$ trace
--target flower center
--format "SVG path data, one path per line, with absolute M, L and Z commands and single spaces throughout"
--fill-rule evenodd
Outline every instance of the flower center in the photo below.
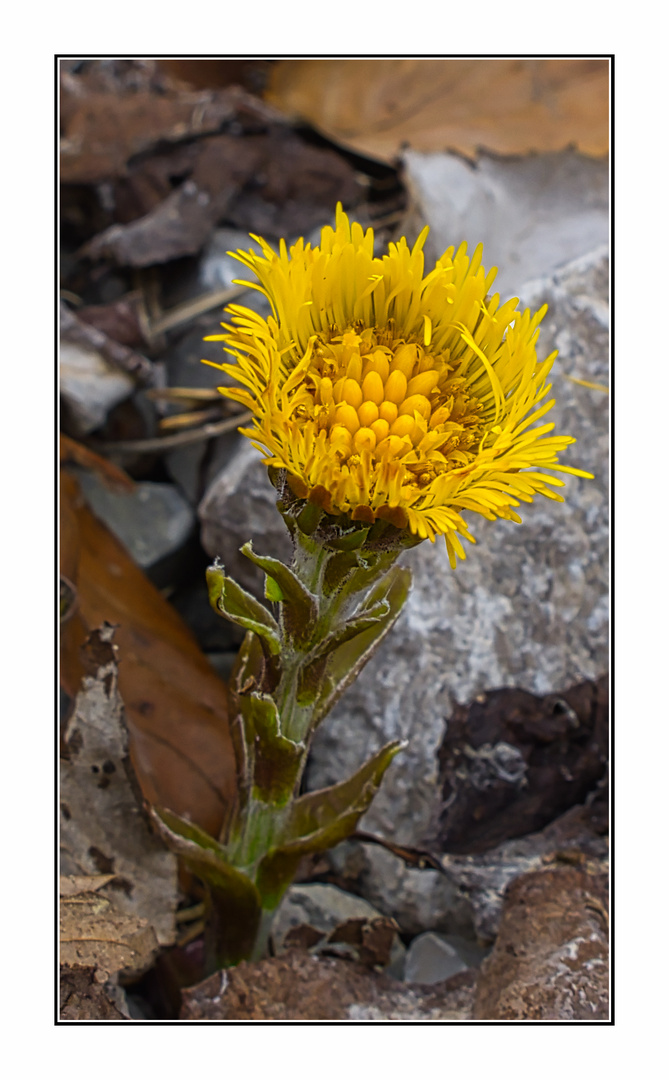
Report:
M 385 331 L 347 329 L 343 334 L 334 327 L 327 339 L 322 338 L 316 348 L 311 376 L 313 408 L 304 403 L 298 405 L 293 416 L 298 422 L 313 418 L 319 431 L 326 430 L 329 442 L 342 463 L 354 464 L 356 457 L 369 450 L 375 463 L 402 458 L 418 484 L 426 484 L 439 472 L 467 464 L 475 456 L 469 449 L 479 442 L 483 433 L 482 407 L 476 398 L 468 392 L 465 379 L 457 375 L 458 362 L 450 360 L 450 350 L 432 354 L 421 343 L 395 338 L 390 327 Z

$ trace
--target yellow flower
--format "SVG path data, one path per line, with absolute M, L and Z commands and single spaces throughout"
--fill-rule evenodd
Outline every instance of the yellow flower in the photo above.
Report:
M 259 283 L 242 282 L 267 296 L 274 314 L 265 319 L 243 306 L 230 305 L 231 323 L 222 323 L 225 333 L 205 339 L 221 341 L 237 363 L 214 365 L 232 376 L 241 387 L 220 388 L 222 393 L 253 411 L 253 428 L 241 429 L 264 455 L 265 464 L 286 470 L 295 495 L 319 503 L 327 512 L 370 523 L 381 518 L 424 539 L 444 534 L 451 562 L 465 557 L 458 534 L 473 541 L 461 514 L 471 510 L 491 519 L 521 520 L 514 508 L 540 494 L 563 501 L 551 488 L 564 484 L 540 470 L 548 469 L 589 477 L 588 473 L 558 464 L 557 455 L 575 440 L 567 436 L 549 436 L 554 424 L 533 425 L 552 408 L 547 380 L 556 352 L 539 364 L 536 354 L 539 324 L 547 309 L 519 312 L 515 298 L 500 306 L 498 294 L 489 295 L 496 271 L 484 272 L 480 244 L 470 259 L 465 245 L 447 250 L 425 277 L 422 248 L 429 230 L 425 228 L 412 249 L 403 238 L 381 258 L 373 257 L 374 232 L 349 221 L 339 204 L 335 229 L 324 227 L 318 248 L 299 240 L 289 251 L 281 240 L 278 255 L 263 239 L 254 236 L 263 254 L 239 252 L 235 256 L 256 275 Z

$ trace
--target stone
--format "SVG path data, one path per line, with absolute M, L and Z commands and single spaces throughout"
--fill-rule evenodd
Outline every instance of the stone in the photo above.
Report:
M 111 409 L 133 393 L 135 384 L 131 376 L 112 366 L 102 355 L 90 348 L 65 340 L 61 340 L 60 351 L 60 392 L 66 411 L 68 424 L 77 436 L 85 436 L 102 425 Z
M 385 974 L 370 970 L 357 963 L 337 957 L 314 956 L 302 950 L 294 949 L 284 955 L 253 963 L 244 961 L 234 968 L 218 972 L 196 986 L 182 991 L 181 1020 L 205 1021 L 212 1020 L 323 1020 L 367 1022 L 400 1021 L 407 1022 L 446 1021 L 456 1022 L 470 1019 L 475 989 L 476 972 L 465 972 L 432 987 L 409 987 Z
M 261 253 L 260 247 L 245 231 L 225 228 L 215 229 L 200 257 L 198 268 L 199 279 L 202 286 L 212 291 L 224 288 L 232 288 L 235 280 L 248 277 L 248 273 L 243 265 L 229 253 L 239 250 Z M 248 295 L 237 301 L 247 306 L 252 292 L 247 290 Z M 265 304 L 269 310 L 269 303 L 265 299 Z M 262 295 L 253 290 L 258 297 Z
M 213 290 L 224 288 L 232 288 L 237 279 L 254 280 L 252 273 L 237 260 L 230 252 L 241 250 L 245 252 L 252 251 L 261 254 L 262 249 L 249 233 L 241 230 L 226 228 L 221 228 L 214 231 L 200 258 L 198 269 L 199 279 L 203 287 Z M 246 289 L 241 298 L 234 301 L 248 307 L 264 316 L 271 312 L 269 301 L 256 289 L 250 290 Z M 322 224 L 335 225 L 335 218 L 332 212 L 331 220 L 323 222 L 303 235 L 304 241 L 314 247 L 320 244 Z M 288 246 L 295 242 L 298 238 L 287 239 Z M 275 242 L 271 240 L 271 247 L 278 248 Z
M 252 538 L 257 551 L 262 554 L 270 554 L 285 561 L 291 558 L 292 546 L 286 527 L 276 508 L 277 493 L 270 483 L 259 453 L 247 439 L 243 439 L 237 449 L 209 487 L 198 509 L 201 526 L 201 542 L 208 554 L 221 559 L 228 573 L 244 587 L 262 597 L 264 589 L 264 574 L 239 552 L 240 547 Z
M 181 549 L 193 533 L 195 518 L 194 511 L 173 484 L 144 481 L 136 483 L 133 492 L 118 494 L 108 489 L 96 474 L 78 469 L 77 476 L 86 499 L 92 510 L 124 545 L 138 564 L 145 569 L 155 568 L 158 564 Z
M 207 342 L 203 338 L 220 332 L 220 321 L 226 317 L 223 307 L 199 318 L 194 326 L 171 343 L 164 353 L 164 365 L 166 384 L 170 387 L 215 390 L 221 385 L 233 385 L 233 380 L 224 373 L 201 361 L 205 359 L 217 364 L 231 360 L 223 351 L 220 342 Z M 165 466 L 169 474 L 194 508 L 198 505 L 213 478 L 223 469 L 244 439 L 234 430 L 211 440 L 203 440 L 173 449 L 165 454 Z M 263 300 L 260 294 L 247 290 L 249 294 Z M 213 405 L 224 400 L 215 395 Z M 266 313 L 270 310 L 265 300 Z M 208 404 L 203 402 L 201 408 Z
M 558 430 L 573 434 L 579 442 L 564 455 L 566 462 L 593 472 L 595 480 L 566 477 L 565 504 L 539 498 L 522 512 L 523 524 L 468 520 L 478 542 L 454 571 L 450 569 L 443 542 L 423 543 L 403 557 L 413 573 L 413 589 L 395 628 L 316 734 L 306 781 L 311 789 L 325 787 L 350 774 L 386 741 L 407 738 L 410 746 L 394 762 L 360 828 L 406 846 L 429 847 L 440 808 L 438 753 L 453 708 L 497 687 L 518 687 L 536 695 L 559 693 L 586 679 L 595 680 L 608 670 L 608 396 L 570 381 L 568 375 L 598 383 L 604 379 L 609 346 L 604 312 L 607 300 L 606 254 L 600 249 L 523 290 L 529 303 L 549 303 L 547 325 L 539 344 L 544 356 L 561 336 L 562 352 L 552 372 L 556 403 L 550 415 Z M 389 853 L 370 846 L 363 851 L 365 895 L 381 912 L 397 919 L 404 933 L 425 930 L 458 931 L 461 917 L 452 891 L 436 871 L 409 870 Z
M 413 232 L 416 236 L 425 223 L 431 228 L 425 250 L 430 265 L 450 246 L 466 241 L 471 254 L 478 243 L 483 243 L 485 268 L 498 267 L 494 288 L 505 299 L 516 293 L 519 283 L 545 275 L 608 242 L 609 226 L 608 188 L 609 166 L 607 159 L 595 159 L 571 150 L 555 153 L 503 158 L 480 153 L 475 164 L 450 153 L 421 153 L 409 150 L 403 157 L 405 180 L 414 197 Z
M 456 935 L 446 935 L 436 934 L 430 931 L 420 935 L 413 939 L 407 952 L 404 976 L 405 982 L 429 985 L 444 981 L 454 975 L 480 965 L 486 953 L 484 949 Z
M 566 867 L 523 875 L 512 882 L 508 889 L 498 937 L 490 956 L 484 961 L 477 986 L 474 1018 L 490 1020 L 518 1020 L 607 1021 L 609 1017 L 608 913 L 601 881 L 579 868 Z
M 605 881 L 608 871 L 608 814 L 606 785 L 595 791 L 587 806 L 575 806 L 538 833 L 507 841 L 488 851 L 471 855 L 442 855 L 441 862 L 444 873 L 470 905 L 475 933 L 480 943 L 491 943 L 498 935 L 506 891 L 511 882 L 522 875 L 541 870 L 548 866 L 576 865 Z

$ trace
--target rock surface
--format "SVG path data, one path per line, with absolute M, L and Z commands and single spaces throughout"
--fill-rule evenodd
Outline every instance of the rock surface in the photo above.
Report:
M 443 544 L 422 544 L 404 557 L 413 572 L 413 590 L 396 627 L 360 677 L 323 724 L 314 741 L 308 781 L 310 788 L 326 786 L 349 774 L 378 747 L 392 738 L 408 738 L 409 745 L 390 770 L 360 828 L 402 844 L 422 847 L 433 836 L 440 803 L 437 751 L 454 707 L 496 687 L 515 686 L 535 694 L 558 693 L 586 679 L 594 680 L 608 669 L 608 552 L 607 467 L 608 403 L 607 394 L 572 383 L 564 375 L 602 382 L 609 350 L 604 314 L 607 295 L 605 253 L 598 251 L 526 290 L 533 305 L 548 301 L 551 315 L 541 343 L 544 354 L 557 342 L 563 346 L 552 377 L 557 402 L 551 414 L 557 428 L 575 436 L 579 442 L 564 457 L 595 474 L 595 480 L 566 479 L 566 504 L 539 499 L 524 511 L 522 526 L 504 522 L 471 521 L 478 543 L 454 572 L 450 569 Z M 436 872 L 411 872 L 386 852 L 365 848 L 367 898 L 407 930 L 457 930 L 449 921 L 454 899 Z
M 212 483 L 198 510 L 202 527 L 201 536 L 202 545 L 211 556 L 221 558 L 229 575 L 261 598 L 264 590 L 264 573 L 242 555 L 238 549 L 252 537 L 258 551 L 289 562 L 291 555 L 291 542 L 284 523 L 276 508 L 277 493 L 270 483 L 258 452 L 245 437 L 227 464 Z
M 473 943 L 453 935 L 448 936 L 427 932 L 413 939 L 407 953 L 404 976 L 405 982 L 429 985 L 441 982 L 459 973 L 479 966 L 485 955 L 485 951 Z
M 260 246 L 245 231 L 226 228 L 218 228 L 213 231 L 200 259 L 198 267 L 198 277 L 202 286 L 213 291 L 223 288 L 232 288 L 236 279 L 243 279 L 247 272 L 240 262 L 229 253 L 239 250 L 261 252 Z M 247 296 L 237 301 L 249 307 Z
M 193 530 L 195 522 L 194 512 L 174 485 L 144 481 L 136 484 L 133 492 L 118 494 L 110 490 L 95 474 L 80 469 L 78 479 L 87 501 L 94 512 L 122 542 L 139 566 L 147 570 L 179 550 L 187 541 Z
M 476 973 L 466 972 L 433 987 L 410 988 L 386 975 L 371 971 L 359 964 L 334 957 L 315 957 L 297 949 L 284 955 L 255 963 L 242 962 L 235 968 L 216 973 L 198 985 L 184 992 L 180 1020 L 258 1020 L 459 1021 L 471 1018 Z
M 111 366 L 104 357 L 92 349 L 63 339 L 60 346 L 60 392 L 67 409 L 68 420 L 77 436 L 84 436 L 102 425 L 112 407 L 131 395 L 135 385 L 133 379 L 127 374 Z
M 481 942 L 492 942 L 498 934 L 507 887 L 522 874 L 541 870 L 548 865 L 577 865 L 605 880 L 608 870 L 608 854 L 606 790 L 602 789 L 602 799 L 593 799 L 588 806 L 575 806 L 540 832 L 508 841 L 485 853 L 473 855 L 444 855 L 441 859 L 444 871 L 453 886 L 457 886 L 462 895 L 466 896 L 471 908 L 475 933 Z
M 484 265 L 499 267 L 494 288 L 504 299 L 516 293 L 519 283 L 550 272 L 608 242 L 608 199 L 609 167 L 607 159 L 597 160 L 572 151 L 503 158 L 481 153 L 474 164 L 454 154 L 407 152 L 404 157 L 405 179 L 414 197 L 416 236 L 426 221 L 431 226 L 425 253 L 432 262 L 448 247 L 466 241 L 471 252 L 478 243 L 484 244 Z
M 577 868 L 569 867 L 524 875 L 509 886 L 498 937 L 492 952 L 482 966 L 477 988 L 474 1017 L 478 1019 L 521 1020 L 609 1020 L 608 969 L 608 915 L 601 880 Z

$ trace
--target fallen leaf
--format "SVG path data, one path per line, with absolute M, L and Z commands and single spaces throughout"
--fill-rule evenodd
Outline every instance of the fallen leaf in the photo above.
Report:
M 125 225 L 115 224 L 91 240 L 80 252 L 92 258 L 112 258 L 119 264 L 138 267 L 146 266 L 197 253 L 205 243 L 218 220 L 224 216 L 230 203 L 248 177 L 258 171 L 260 163 L 259 146 L 250 140 L 222 135 L 200 141 L 192 169 L 187 179 L 145 215 Z
M 120 988 L 114 987 L 112 983 L 101 984 L 97 979 L 105 975 L 94 966 L 77 965 L 73 966 L 61 965 L 60 976 L 60 1021 L 84 1021 L 89 1020 L 100 1021 L 129 1020 L 129 1013 L 120 1011 L 114 998 Z
M 448 721 L 447 730 L 438 752 L 442 807 L 436 827 L 435 841 L 439 851 L 457 854 L 474 854 L 489 851 L 504 841 L 537 832 L 573 806 L 583 803 L 606 774 L 608 742 L 608 679 L 604 676 L 596 682 L 586 681 L 557 694 L 538 696 L 519 688 L 502 688 L 483 693 L 468 705 L 456 705 Z
M 337 200 L 348 206 L 359 198 L 360 189 L 355 170 L 341 155 L 328 148 L 310 146 L 290 131 L 281 130 L 240 136 L 220 135 L 199 140 L 195 147 L 187 176 L 179 186 L 137 219 L 125 224 L 114 224 L 97 235 L 80 250 L 90 258 L 112 258 L 117 264 L 142 267 L 197 253 L 202 248 L 217 223 L 224 218 L 237 228 L 273 236 L 294 235 L 307 232 L 330 217 Z M 132 179 L 139 184 L 139 177 L 133 174 Z
M 145 799 L 189 818 L 216 837 L 220 832 L 236 793 L 234 754 L 228 729 L 227 690 L 206 659 L 190 631 L 117 540 L 86 506 L 73 476 L 61 470 L 61 555 L 63 570 L 78 589 L 79 608 L 63 627 L 61 642 L 61 678 L 69 696 L 76 697 L 84 670 L 79 650 L 89 632 L 106 621 L 117 627 L 115 637 L 120 657 L 118 684 L 130 737 L 130 757 Z
M 92 966 L 108 977 L 120 971 L 140 972 L 149 966 L 159 946 L 154 930 L 147 920 L 117 911 L 109 899 L 99 895 L 98 886 L 89 891 L 86 884 L 80 892 L 73 892 L 72 880 L 65 877 L 65 893 L 61 887 L 60 922 L 60 963 L 69 967 Z
M 398 58 L 280 60 L 272 70 L 266 100 L 290 116 L 306 120 L 332 140 L 363 154 L 392 164 L 406 147 L 425 152 L 451 150 L 473 158 L 481 148 L 500 154 L 524 154 L 533 151 L 557 151 L 573 145 L 585 153 L 600 156 L 608 152 L 609 102 L 609 64 L 607 59 L 457 58 Z
M 82 320 L 61 301 L 60 312 L 60 331 L 62 339 L 72 344 L 97 353 L 115 368 L 135 378 L 142 384 L 152 384 L 154 377 L 154 367 L 147 358 L 110 337 L 106 333 L 87 322 Z
M 62 433 L 60 433 L 60 464 L 68 462 L 87 468 L 96 473 L 107 485 L 110 489 L 119 492 L 131 492 L 134 488 L 134 482 L 125 471 L 81 443 Z
M 234 119 L 239 105 L 250 97 L 236 88 L 207 93 L 169 93 L 162 95 L 144 91 L 124 96 L 113 93 L 85 93 L 81 100 L 72 101 L 73 95 L 64 91 L 66 123 L 61 144 L 60 176 L 63 183 L 97 183 L 124 175 L 127 160 L 140 153 L 146 153 L 161 142 L 176 143 L 219 130 L 221 125 Z
M 107 878 L 96 882 L 96 890 L 114 882 L 114 910 L 120 916 L 129 916 L 150 928 L 153 938 L 162 945 L 173 944 L 175 937 L 175 912 L 178 905 L 176 860 L 150 828 L 141 808 L 141 798 L 128 758 L 128 735 L 123 719 L 123 705 L 117 689 L 118 669 L 117 650 L 113 643 L 114 629 L 108 625 L 90 635 L 83 651 L 83 664 L 87 670 L 73 710 L 67 718 L 63 728 L 60 788 L 61 828 L 61 871 L 79 877 L 101 871 Z M 91 963 L 91 955 L 77 955 L 76 963 Z M 82 886 L 88 891 L 91 882 L 83 880 Z
M 199 89 L 207 89 L 235 84 L 249 85 L 262 77 L 272 61 L 267 60 L 242 58 L 238 59 L 173 59 L 159 59 L 156 65 L 172 79 L 181 81 Z
M 91 875 L 61 875 L 59 890 L 61 898 L 70 898 L 80 896 L 81 894 L 94 893 L 115 879 L 116 874 L 95 874 Z
M 85 306 L 78 309 L 77 314 L 80 321 L 87 323 L 113 340 L 130 348 L 136 349 L 145 347 L 147 343 L 144 339 L 140 322 L 135 305 L 128 299 L 123 299 L 112 303 Z
M 327 944 L 320 950 L 327 955 L 327 946 L 343 945 L 352 947 L 353 956 L 367 967 L 387 966 L 390 962 L 393 948 L 399 929 L 394 919 L 381 916 L 376 918 L 350 918 L 339 925 L 327 936 Z
M 303 923 L 291 928 L 286 935 L 283 944 L 283 949 L 292 948 L 296 948 L 309 950 L 323 940 L 325 936 L 324 932 L 319 930 L 308 924 Z

